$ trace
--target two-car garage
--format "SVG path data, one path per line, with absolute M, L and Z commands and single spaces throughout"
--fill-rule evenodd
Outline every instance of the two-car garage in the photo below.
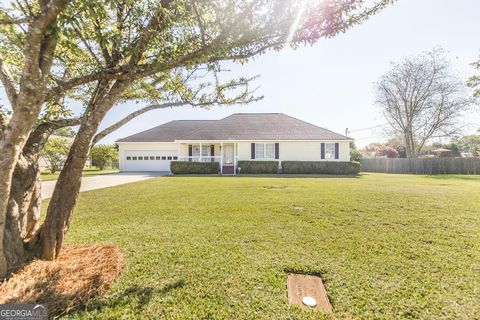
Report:
M 174 160 L 178 160 L 178 150 L 176 143 L 139 143 L 135 144 L 127 143 L 119 143 L 119 163 L 121 171 L 139 172 L 140 171 L 170 171 L 170 163 Z
M 177 160 L 177 151 L 158 151 L 126 150 L 125 153 L 124 171 L 170 171 L 170 162 L 173 160 Z

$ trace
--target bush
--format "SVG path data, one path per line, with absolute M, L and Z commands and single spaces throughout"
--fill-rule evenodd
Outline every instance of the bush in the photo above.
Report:
M 282 165 L 283 173 L 288 174 L 322 174 L 345 175 L 349 175 L 358 174 L 360 171 L 360 162 L 345 162 L 323 161 L 282 161 Z
M 218 162 L 200 162 L 178 161 L 171 161 L 170 166 L 171 172 L 174 174 L 216 174 L 220 172 L 220 167 Z
M 238 166 L 240 169 L 240 173 L 244 173 L 261 174 L 261 173 L 268 174 L 274 174 L 278 173 L 278 169 L 279 163 L 278 161 L 238 161 Z
M 104 170 L 109 163 L 113 168 L 112 163 L 114 162 L 118 162 L 118 153 L 113 145 L 98 145 L 93 147 L 91 151 L 91 155 L 92 165 L 97 166 L 100 170 Z
M 395 148 L 388 146 L 384 147 L 382 147 L 377 151 L 377 155 L 381 156 L 385 156 L 388 158 L 397 158 L 399 157 L 399 153 Z
M 350 152 L 350 160 L 353 161 L 360 162 L 361 159 L 362 161 L 363 156 L 361 152 L 360 151 L 356 149 L 352 149 Z
M 46 143 L 44 147 L 40 152 L 40 156 L 44 159 L 47 164 L 50 171 L 53 175 L 57 171 L 61 170 L 65 161 L 67 157 L 71 146 L 71 142 L 64 138 L 60 137 L 51 137 Z

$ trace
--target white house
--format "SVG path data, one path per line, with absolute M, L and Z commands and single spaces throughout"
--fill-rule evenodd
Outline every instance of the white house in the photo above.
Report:
M 170 171 L 170 162 L 175 160 L 208 162 L 213 161 L 219 162 L 223 173 L 235 173 L 238 160 L 318 161 L 350 161 L 350 143 L 352 139 L 342 135 L 281 113 L 238 113 L 219 120 L 184 120 L 172 121 L 145 131 L 130 136 L 117 141 L 119 148 L 119 166 L 121 171 Z

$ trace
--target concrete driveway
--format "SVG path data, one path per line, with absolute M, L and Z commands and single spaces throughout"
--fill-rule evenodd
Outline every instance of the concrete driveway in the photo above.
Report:
M 82 180 L 80 191 L 85 191 L 104 188 L 120 185 L 128 183 L 140 181 L 156 177 L 171 174 L 168 172 L 122 172 L 120 173 L 106 174 L 102 175 L 87 177 L 83 177 Z M 55 181 L 48 181 L 42 182 L 42 199 L 51 198 L 56 183 L 56 179 Z

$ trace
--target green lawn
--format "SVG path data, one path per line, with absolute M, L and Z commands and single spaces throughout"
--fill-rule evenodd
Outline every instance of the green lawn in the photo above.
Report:
M 93 168 L 87 168 L 83 170 L 83 176 L 92 176 L 105 174 L 116 173 L 120 171 L 117 169 L 110 169 L 100 170 L 95 167 L 91 167 Z M 51 174 L 50 171 L 45 171 L 41 173 L 41 179 L 42 181 L 46 181 L 57 180 L 60 173 L 61 172 L 56 172 L 55 174 Z
M 68 238 L 68 243 L 113 242 L 121 247 L 127 260 L 126 270 L 107 294 L 90 305 L 87 310 L 71 317 L 105 319 L 322 319 L 322 313 L 302 307 L 288 307 L 286 293 L 286 276 L 291 270 L 322 275 L 337 318 L 350 317 L 357 318 L 480 319 L 480 176 L 427 176 L 364 174 L 358 177 L 292 177 L 162 177 L 142 182 L 82 193 Z

